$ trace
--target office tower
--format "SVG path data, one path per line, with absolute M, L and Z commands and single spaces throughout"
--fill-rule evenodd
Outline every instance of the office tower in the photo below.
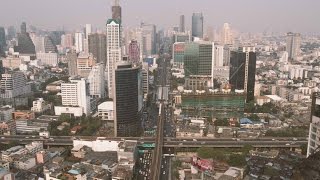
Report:
M 186 43 L 174 43 L 173 46 L 173 56 L 172 54 L 174 64 L 179 67 L 183 67 L 184 62 L 185 46 Z
M 131 40 L 131 41 L 128 48 L 129 54 L 128 52 L 129 57 L 129 61 L 133 63 L 137 63 L 140 62 L 140 48 L 138 43 L 137 40 Z
M 307 152 L 307 157 L 315 153 L 319 150 L 320 144 L 320 93 L 316 92 L 317 93 L 313 93 L 312 97 L 311 116 L 310 120 L 311 119 L 309 131 L 308 145 Z
M 192 18 L 192 37 L 203 38 L 203 27 L 204 21 L 203 14 L 201 13 L 193 13 Z
M 12 72 L 3 73 L 1 76 L 0 85 L 0 98 L 13 98 L 22 95 L 26 94 L 31 93 L 31 86 L 29 85 L 27 85 L 27 81 L 25 76 L 22 72 L 16 71 L 10 71 Z
M 224 59 L 224 54 L 223 56 L 224 50 L 224 46 L 219 45 L 215 45 L 214 48 L 215 49 L 214 54 L 214 61 L 213 66 L 216 67 L 220 67 L 224 65 L 223 61 Z
M 233 91 L 238 90 L 242 90 L 247 94 L 246 101 L 246 102 L 250 102 L 254 100 L 255 75 L 256 71 L 256 55 L 255 48 L 253 47 L 242 47 L 237 51 L 233 51 L 231 52 L 230 63 L 230 74 L 229 81 L 231 85 L 231 88 Z
M 119 4 L 119 0 L 115 0 L 114 5 L 112 7 L 112 19 L 117 20 L 120 22 L 121 22 L 122 18 L 121 20 L 122 16 L 121 7 Z
M 140 49 L 143 53 L 144 56 L 149 56 L 155 54 L 156 54 L 156 26 L 152 24 L 149 24 L 141 23 L 142 34 L 143 40 L 142 45 L 143 49 L 140 48 Z
M 290 32 L 288 33 L 287 34 L 287 39 L 286 50 L 288 53 L 288 58 L 291 60 L 296 60 L 298 55 L 300 55 L 301 36 L 300 33 L 294 33 Z
M 116 66 L 114 81 L 115 80 L 114 92 L 115 92 L 114 100 L 115 126 L 115 132 L 116 136 L 125 137 L 137 136 L 140 128 L 139 113 L 139 104 L 138 100 L 139 88 L 138 82 L 139 68 L 137 67 L 132 67 L 131 63 L 125 62 L 118 62 Z
M 224 57 L 223 62 L 224 66 L 229 66 L 230 62 L 230 57 L 231 49 L 230 45 L 224 45 L 224 54 L 223 52 Z
M 148 63 L 144 63 L 143 62 L 141 71 L 142 75 L 142 88 L 144 96 L 144 99 L 147 99 L 147 97 L 149 90 L 149 65 Z
M 67 54 L 67 58 L 68 66 L 69 76 L 73 76 L 77 75 L 77 53 L 73 50 Z
M 107 76 L 108 90 L 108 94 L 109 98 L 113 98 L 113 76 L 115 63 L 120 62 L 122 57 L 121 50 L 121 25 L 119 21 L 115 19 L 109 19 L 107 22 L 107 47 L 107 60 L 106 71 L 108 72 Z
M 90 104 L 89 90 L 89 86 L 88 81 L 84 78 L 77 77 L 68 78 L 70 82 L 61 83 L 61 88 L 62 106 L 55 106 L 55 113 L 56 115 L 60 115 L 64 113 L 68 114 L 72 114 L 75 116 L 81 116 L 84 114 L 89 115 L 91 111 Z
M 92 25 L 90 24 L 86 24 L 85 27 L 85 33 L 86 37 L 85 37 L 87 40 L 89 36 L 92 32 Z
M 5 52 L 6 44 L 6 40 L 5 29 L 2 27 L 0 27 L 0 58 L 2 55 L 3 57 L 5 53 L 3 52 Z
M 93 97 L 104 98 L 105 96 L 105 66 L 103 63 L 99 63 L 92 67 L 92 69 L 89 74 L 88 79 L 89 84 L 90 96 Z
M 22 34 L 26 34 L 27 32 L 26 24 L 27 23 L 23 22 L 22 23 L 20 26 L 20 33 Z
M 232 44 L 233 42 L 231 29 L 229 24 L 228 23 L 224 23 L 223 28 L 221 34 L 221 43 L 224 45 L 228 44 Z
M 72 34 L 65 34 L 61 36 L 61 46 L 64 48 L 69 48 L 73 47 L 74 43 L 73 36 Z
M 44 38 L 42 36 L 38 36 L 34 33 L 30 33 L 30 36 L 35 47 L 35 49 L 36 53 L 43 52 L 45 52 L 44 45 Z
M 92 67 L 96 65 L 96 60 L 93 56 L 92 54 L 82 53 L 81 52 L 78 56 L 77 61 L 77 75 L 87 78 L 88 77 L 90 72 L 92 68 Z
M 96 33 L 94 34 L 90 34 L 88 38 L 89 52 L 90 54 L 91 52 L 96 59 L 98 63 L 101 63 L 106 64 L 107 59 L 106 56 L 106 35 L 104 34 L 100 34 Z
M 16 46 L 14 47 L 14 51 L 24 55 L 33 55 L 37 52 L 35 52 L 35 47 L 33 43 L 31 38 L 30 37 L 29 33 L 26 32 L 26 23 L 23 22 L 21 25 L 21 32 L 22 33 L 18 34 L 18 46 Z
M 44 39 L 44 47 L 45 53 L 53 52 L 56 53 L 58 52 L 57 49 L 56 45 L 53 43 L 53 41 L 50 36 L 45 36 Z
M 7 39 L 10 40 L 11 40 L 16 37 L 16 30 L 14 26 L 9 26 L 8 28 L 8 32 Z
M 179 28 L 179 32 L 185 32 L 185 16 L 183 15 L 180 16 Z
M 191 36 L 190 32 L 174 32 L 173 37 L 173 43 L 180 42 L 190 42 L 191 40 Z
M 79 32 L 75 33 L 75 48 L 77 53 L 81 53 L 80 52 L 84 51 L 84 39 L 83 35 L 84 37 L 83 33 Z
M 211 72 L 212 64 L 214 60 L 214 44 L 211 42 L 201 41 L 197 42 L 186 43 L 184 46 L 182 44 L 179 48 L 183 49 L 184 48 L 184 64 L 185 74 L 187 78 L 191 75 L 211 75 Z
M 5 29 L 2 27 L 0 27 L 0 47 L 4 48 L 6 45 L 6 40 Z
M 49 37 L 51 38 L 54 45 L 61 45 L 61 36 L 66 33 L 63 31 L 52 31 L 49 33 Z
M 50 52 L 46 53 L 44 52 L 40 52 L 36 54 L 38 60 L 39 59 L 41 60 L 41 64 L 43 65 L 56 66 L 58 65 L 58 54 L 54 52 Z

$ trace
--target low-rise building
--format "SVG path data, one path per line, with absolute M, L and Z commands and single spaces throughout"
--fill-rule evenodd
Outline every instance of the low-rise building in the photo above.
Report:
M 98 117 L 102 118 L 100 119 L 104 121 L 105 121 L 109 124 L 113 124 L 114 122 L 114 118 L 113 116 L 114 112 L 113 105 L 113 101 L 107 101 L 105 102 L 104 102 L 99 105 L 98 106 Z
M 35 113 L 31 111 L 27 110 L 18 110 L 20 111 L 15 111 L 12 113 L 14 121 L 15 120 L 24 119 L 24 120 L 28 120 L 35 119 Z
M 31 107 L 31 111 L 39 113 L 42 113 L 46 111 L 51 109 L 51 104 L 46 103 L 43 98 L 39 98 L 34 101 L 33 102 L 33 106 Z
M 36 161 L 35 157 L 21 156 L 20 159 L 18 159 L 13 162 L 13 166 L 18 169 L 23 170 L 28 170 L 32 168 L 36 165 Z

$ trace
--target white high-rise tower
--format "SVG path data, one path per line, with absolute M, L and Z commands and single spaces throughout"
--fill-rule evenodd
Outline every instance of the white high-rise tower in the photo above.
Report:
M 113 98 L 113 88 L 114 79 L 113 81 L 114 76 L 115 64 L 120 61 L 121 61 L 122 57 L 121 50 L 121 23 L 119 20 L 115 19 L 109 19 L 107 23 L 107 29 L 106 27 L 107 33 L 107 41 L 106 45 L 107 51 L 107 61 L 106 68 L 107 76 L 108 94 L 109 98 Z
M 232 34 L 230 26 L 228 23 L 224 23 L 221 36 L 221 42 L 223 45 L 228 44 L 232 44 Z

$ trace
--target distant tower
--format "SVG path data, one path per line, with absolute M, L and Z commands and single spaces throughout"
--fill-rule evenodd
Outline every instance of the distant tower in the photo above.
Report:
M 115 0 L 114 3 L 114 5 L 112 7 L 112 19 L 115 19 L 120 21 L 121 23 L 121 6 L 119 4 L 119 0 Z
M 291 60 L 296 60 L 297 57 L 300 53 L 301 38 L 301 34 L 299 33 L 294 33 L 291 32 L 287 33 L 287 39 L 286 50 L 288 53 L 288 58 Z
M 201 13 L 193 13 L 192 18 L 192 37 L 204 38 L 203 37 L 203 27 L 204 21 L 203 14 Z
M 20 30 L 21 32 L 19 33 L 24 34 L 27 32 L 26 29 L 26 23 L 24 22 L 23 21 L 20 27 Z
M 128 48 L 129 52 L 129 61 L 133 63 L 138 63 L 140 60 L 140 48 L 138 43 L 137 40 L 131 40 L 131 41 Z
M 183 15 L 180 16 L 179 30 L 181 32 L 185 32 L 185 16 Z
M 75 33 L 75 42 L 76 52 L 78 53 L 83 51 L 84 49 L 84 39 L 83 35 L 84 37 L 83 33 L 79 32 Z
M 221 41 L 223 45 L 228 44 L 232 44 L 232 35 L 230 25 L 228 23 L 224 23 L 224 25 L 222 31 L 221 37 Z

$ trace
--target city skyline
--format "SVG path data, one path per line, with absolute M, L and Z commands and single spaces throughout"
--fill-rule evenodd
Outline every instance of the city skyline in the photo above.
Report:
M 309 0 L 305 1 L 293 0 L 295 1 L 285 0 L 280 2 L 275 0 L 261 2 L 257 3 L 253 0 L 247 0 L 236 2 L 231 0 L 221 1 L 204 0 L 200 3 L 193 1 L 186 2 L 181 0 L 174 0 L 169 3 L 164 3 L 160 0 L 148 1 L 144 0 L 134 1 L 126 1 L 122 0 L 120 4 L 123 10 L 123 22 L 124 26 L 134 27 L 139 26 L 142 21 L 156 24 L 161 29 L 175 26 L 179 26 L 179 19 L 180 15 L 185 15 L 185 21 L 186 29 L 191 30 L 191 17 L 193 12 L 202 12 L 204 16 L 204 27 L 211 26 L 217 28 L 221 28 L 224 22 L 230 23 L 233 28 L 241 32 L 287 32 L 289 31 L 307 33 L 308 32 L 318 32 L 320 29 L 320 24 L 312 23 L 317 21 L 317 8 L 320 4 L 320 2 Z M 0 12 L 1 25 L 6 27 L 12 25 L 18 27 L 21 22 L 25 21 L 29 24 L 44 29 L 53 30 L 57 29 L 78 30 L 85 24 L 89 23 L 100 29 L 104 29 L 107 19 L 112 17 L 110 6 L 113 4 L 113 0 L 102 1 L 100 0 L 93 1 L 85 0 L 81 0 L 76 3 L 69 1 L 62 1 L 62 0 L 48 1 L 34 0 L 24 1 L 13 0 L 2 2 L 4 10 Z M 166 15 L 163 14 L 165 9 Z M 33 7 L 37 4 L 36 8 Z

